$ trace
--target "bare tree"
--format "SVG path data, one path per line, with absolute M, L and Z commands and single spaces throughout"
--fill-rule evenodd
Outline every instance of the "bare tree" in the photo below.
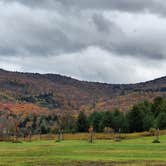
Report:
M 155 138 L 153 142 L 154 143 L 160 143 L 159 138 L 159 129 L 160 128 L 156 129 L 155 134 Z
M 93 127 L 92 126 L 88 129 L 89 133 L 89 142 L 92 143 L 93 143 L 93 138 L 94 132 L 93 131 Z
M 28 139 L 30 143 L 31 142 L 32 132 L 32 127 L 33 123 L 34 122 L 30 121 L 28 123 L 27 121 L 26 127 L 28 135 Z

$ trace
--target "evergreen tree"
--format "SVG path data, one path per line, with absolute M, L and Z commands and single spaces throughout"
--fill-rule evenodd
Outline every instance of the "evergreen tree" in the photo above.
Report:
M 160 112 L 157 118 L 157 127 L 161 129 L 166 129 L 166 112 Z
M 101 125 L 102 117 L 104 113 L 100 112 L 95 112 L 91 114 L 89 118 L 90 125 L 93 126 L 94 130 L 94 131 L 99 132 L 101 132 L 101 126 L 100 128 Z
M 145 131 L 149 131 L 150 128 L 154 127 L 154 119 L 155 121 L 154 116 L 152 113 L 148 113 L 144 116 L 143 121 L 143 130 Z
M 88 123 L 86 115 L 85 116 L 84 112 L 80 112 L 77 120 L 77 131 L 80 132 L 87 132 L 88 128 Z
M 143 131 L 143 119 L 144 115 L 142 111 L 140 110 L 138 106 L 134 106 L 132 110 L 128 113 L 128 119 L 130 132 L 139 132 Z

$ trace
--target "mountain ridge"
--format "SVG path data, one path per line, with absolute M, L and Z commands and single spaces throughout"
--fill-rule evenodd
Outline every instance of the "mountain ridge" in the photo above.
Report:
M 77 81 L 91 83 L 101 84 L 112 85 L 131 85 L 142 84 L 151 82 L 156 81 L 163 79 L 166 79 L 166 76 L 163 76 L 149 80 L 145 81 L 142 81 L 134 83 L 112 83 L 104 82 L 96 81 L 92 81 L 80 80 L 76 78 L 69 76 L 67 76 L 62 74 L 50 73 L 52 72 L 45 73 L 33 72 L 29 72 L 13 71 L 7 70 L 0 68 L 0 72 L 14 73 L 25 74 L 32 75 L 30 74 L 43 76 L 46 75 L 51 76 L 64 77 L 70 80 L 71 79 Z

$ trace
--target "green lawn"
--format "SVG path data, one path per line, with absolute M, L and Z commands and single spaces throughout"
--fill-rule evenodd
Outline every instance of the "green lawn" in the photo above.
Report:
M 126 165 L 131 165 L 132 162 L 134 166 L 135 165 L 143 165 L 147 163 L 151 163 L 153 165 L 166 165 L 166 136 L 161 136 L 160 138 L 161 144 L 155 144 L 151 143 L 153 139 L 152 137 L 141 138 L 128 140 L 124 140 L 120 142 L 115 142 L 112 140 L 102 140 L 96 141 L 92 144 L 90 144 L 86 141 L 65 141 L 58 143 L 54 141 L 36 141 L 29 143 L 30 142 L 16 143 L 12 143 L 0 142 L 0 165 L 5 166 L 39 166 L 67 165 L 105 165 L 101 162 L 103 162 L 107 165 L 124 165 L 126 162 Z

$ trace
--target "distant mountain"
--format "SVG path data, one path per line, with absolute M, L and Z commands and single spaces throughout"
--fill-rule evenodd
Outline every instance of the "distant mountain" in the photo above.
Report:
M 93 82 L 81 81 L 68 77 L 55 74 L 45 74 L 31 73 L 11 72 L 0 69 L 0 109 L 13 109 L 17 111 L 25 111 L 29 112 L 38 110 L 49 111 L 53 110 L 62 111 L 71 111 L 72 113 L 76 113 L 82 110 L 88 113 L 94 111 L 98 111 L 119 109 L 123 111 L 126 111 L 136 103 L 145 100 L 152 100 L 158 96 L 166 96 L 166 77 L 164 77 L 150 81 L 142 83 L 134 84 L 110 84 Z

